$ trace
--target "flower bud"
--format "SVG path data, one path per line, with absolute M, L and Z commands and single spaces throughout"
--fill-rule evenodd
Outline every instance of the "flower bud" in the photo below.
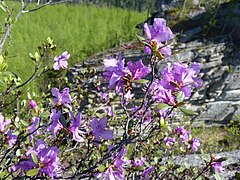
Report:
M 30 103 L 30 107 L 33 109 L 36 109 L 38 107 L 36 102 L 34 100 L 30 100 L 29 105 Z

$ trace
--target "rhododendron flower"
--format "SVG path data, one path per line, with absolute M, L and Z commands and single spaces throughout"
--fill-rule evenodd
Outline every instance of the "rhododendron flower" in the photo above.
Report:
M 11 123 L 11 120 L 9 119 L 7 119 L 5 123 L 4 118 L 4 117 L 0 112 L 0 132 L 4 132 L 5 131 L 5 127 Z
M 97 174 L 96 176 L 98 179 L 102 179 L 106 178 L 110 180 L 116 180 L 114 179 L 120 180 L 124 180 L 124 166 L 130 163 L 130 161 L 125 159 L 124 160 L 124 155 L 126 152 L 125 146 L 124 148 L 123 146 L 117 155 L 117 158 L 115 153 L 114 157 L 115 156 L 116 157 L 113 163 L 114 164 L 109 165 L 109 166 L 105 172 Z
M 160 82 L 164 89 L 172 90 L 174 92 L 182 91 L 184 94 L 186 99 L 190 97 L 191 95 L 191 87 L 200 87 L 202 84 L 202 80 L 199 78 L 197 76 L 200 71 L 201 66 L 200 65 L 199 63 L 192 63 L 192 65 L 187 68 L 185 65 L 179 62 L 175 62 L 172 67 L 170 64 L 169 64 L 167 68 L 164 69 L 161 73 L 161 74 L 163 78 Z
M 173 34 L 170 28 L 166 26 L 166 20 L 162 18 L 155 18 L 154 21 L 153 25 L 148 25 L 146 22 L 144 25 L 144 32 L 146 33 L 148 40 L 147 38 L 147 43 L 148 43 L 155 49 L 161 51 L 159 52 L 165 56 L 163 57 L 167 57 L 171 55 L 171 50 L 169 47 L 165 46 L 166 41 L 167 41 L 173 38 Z M 151 54 L 152 52 L 151 48 L 147 46 L 144 46 L 144 53 L 147 54 Z
M 114 139 L 113 138 L 113 133 L 109 130 L 106 129 L 106 124 L 108 120 L 105 116 L 104 118 L 103 118 L 99 120 L 97 118 L 93 118 L 91 122 L 91 126 L 92 130 L 91 132 L 94 137 L 94 141 L 100 142 L 102 138 L 106 140 Z
M 149 74 L 151 72 L 151 68 L 149 67 L 147 67 L 143 64 L 141 59 L 134 64 L 133 62 L 129 61 L 127 65 L 127 66 L 131 73 L 130 72 L 131 76 L 132 81 L 133 80 L 137 80 L 142 78 Z
M 190 141 L 191 147 L 191 148 L 193 151 L 197 151 L 198 150 L 198 146 L 200 146 L 200 139 L 198 138 L 192 138 L 191 143 Z
M 39 125 L 40 118 L 38 117 L 33 117 L 32 119 L 32 123 L 28 128 L 29 133 L 33 133 L 29 136 L 30 138 L 30 143 L 32 141 L 33 137 L 33 135 L 39 135 L 40 134 L 38 130 L 36 130 L 38 125 Z
M 101 92 L 99 93 L 100 97 L 98 100 L 99 102 L 103 102 L 103 103 L 108 101 L 109 100 L 109 96 L 107 92 Z
M 12 130 L 9 130 L 7 133 L 7 140 L 10 148 L 13 147 L 13 146 L 16 142 L 17 140 L 17 136 L 13 134 L 12 135 Z
M 127 104 L 133 99 L 134 95 L 135 94 L 131 93 L 130 89 L 125 95 L 124 93 L 124 99 L 126 100 L 126 104 Z
M 124 82 L 123 78 L 127 73 L 127 68 L 124 67 L 124 60 L 122 57 L 121 53 L 119 53 L 119 55 L 118 60 L 114 58 L 105 59 L 103 62 L 105 67 L 107 68 L 107 71 L 103 73 L 103 75 L 108 81 L 109 79 L 109 84 L 108 88 L 111 89 L 113 89 L 116 85 L 116 93 L 118 94 L 123 91 L 122 90 L 124 86 Z
M 72 118 L 71 124 L 69 128 L 67 129 L 72 132 L 73 138 L 74 140 L 79 142 L 83 142 L 84 140 L 79 134 L 79 133 L 83 134 L 85 132 L 80 131 L 79 129 L 81 122 L 82 118 L 82 114 L 80 113 L 77 114 L 75 119 L 72 113 L 70 113 L 70 114 Z
M 68 64 L 67 60 L 70 58 L 70 54 L 66 51 L 64 52 L 58 57 L 56 56 L 54 59 L 53 69 L 55 70 L 59 70 L 60 68 L 65 69 L 67 68 Z
M 59 119 L 60 119 L 62 113 L 60 112 L 62 111 L 58 111 L 58 112 L 54 109 L 53 109 L 50 116 L 52 120 L 53 121 L 48 129 L 48 131 L 53 131 L 53 133 L 51 137 L 52 141 L 54 138 L 54 136 L 57 132 L 63 128 L 63 126 L 60 121 Z
M 220 159 L 220 157 L 216 157 L 213 161 L 212 163 L 211 161 L 211 167 L 216 171 L 220 173 L 224 172 L 223 171 L 223 169 L 222 162 L 217 162 L 218 159 Z
M 140 79 L 150 73 L 151 69 L 148 67 L 144 66 L 141 59 L 134 64 L 130 61 L 130 63 L 129 61 L 126 68 L 124 65 L 124 59 L 123 59 L 121 54 L 119 54 L 119 58 L 117 61 L 115 58 L 111 58 L 107 60 L 105 58 L 104 63 L 104 64 L 107 69 L 107 71 L 103 73 L 103 75 L 108 81 L 109 79 L 109 84 L 108 88 L 112 90 L 115 86 L 116 88 L 116 93 L 119 94 L 123 92 L 124 86 L 127 83 L 131 85 L 134 81 Z
M 189 136 L 188 136 L 190 132 L 185 130 L 184 126 L 181 126 L 176 128 L 175 133 L 179 136 L 182 143 L 186 142 L 187 141 L 188 141 Z
M 32 109 L 34 109 L 38 108 L 36 101 L 32 100 L 30 100 L 29 104 Z
M 138 120 L 142 120 L 140 119 L 142 118 L 145 111 L 145 108 L 140 109 L 137 113 L 135 113 L 139 108 L 140 107 L 136 106 L 130 110 L 132 111 L 132 115 L 133 113 L 135 118 L 136 117 Z M 143 123 L 142 121 L 143 125 L 145 123 L 150 123 L 148 122 L 152 121 L 151 112 L 152 114 L 151 110 L 148 110 L 145 114 L 144 118 L 143 119 Z
M 166 146 L 172 146 L 175 142 L 175 138 L 173 137 L 174 138 L 165 137 L 163 141 L 164 142 L 166 143 Z
M 107 115 L 111 117 L 114 117 L 114 113 L 113 108 L 112 106 L 108 106 L 106 110 Z
M 58 106 L 65 104 L 66 106 L 66 104 L 70 104 L 72 101 L 71 97 L 69 93 L 69 88 L 64 88 L 60 94 L 59 90 L 56 88 L 52 88 L 51 93 L 52 91 L 52 95 L 56 98 L 53 99 L 53 101 L 57 107 Z
M 59 159 L 57 156 L 59 152 L 58 148 L 56 147 L 50 147 L 48 148 L 46 143 L 41 139 L 37 141 L 35 147 L 31 149 L 28 150 L 26 154 L 26 158 L 27 160 L 19 162 L 17 165 L 15 165 L 11 168 L 14 172 L 18 170 L 19 169 L 21 169 L 21 172 L 25 172 L 31 169 L 36 168 L 38 169 L 38 175 L 42 175 L 44 174 L 48 176 L 53 177 L 57 176 L 59 173 Z M 36 160 L 33 160 L 31 155 L 32 153 L 36 155 L 37 159 L 37 163 L 36 164 Z
M 139 166 L 143 166 L 146 159 L 147 158 L 143 157 L 140 159 L 134 159 L 133 164 L 134 166 L 138 167 Z
M 152 171 L 153 173 L 154 168 L 155 167 L 151 166 L 149 167 L 142 172 L 141 179 L 144 177 L 145 180 L 150 179 L 149 175 Z

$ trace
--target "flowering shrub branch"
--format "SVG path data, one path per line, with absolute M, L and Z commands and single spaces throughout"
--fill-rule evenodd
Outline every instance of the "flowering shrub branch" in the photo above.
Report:
M 83 71 L 81 75 L 75 79 L 75 86 L 60 76 L 58 83 L 49 85 L 49 90 L 40 101 L 31 97 L 28 105 L 22 103 L 18 108 L 18 113 L 14 115 L 4 113 L 0 115 L 1 146 L 0 161 L 0 178 L 65 179 L 131 179 L 184 179 L 192 177 L 197 179 L 201 176 L 207 176 L 208 170 L 212 168 L 216 172 L 222 172 L 222 162 L 225 158 L 211 156 L 211 160 L 205 158 L 206 166 L 201 168 L 191 167 L 185 164 L 175 164 L 175 157 L 181 155 L 185 156 L 189 153 L 199 152 L 201 140 L 192 136 L 190 131 L 181 123 L 177 126 L 172 123 L 174 118 L 178 118 L 182 113 L 190 115 L 197 114 L 191 110 L 184 108 L 185 103 L 191 96 L 192 88 L 198 88 L 202 85 L 202 81 L 198 76 L 200 69 L 200 63 L 192 63 L 189 67 L 179 62 L 170 64 L 157 75 L 156 63 L 171 55 L 171 50 L 167 42 L 173 38 L 173 34 L 163 18 L 155 18 L 153 25 L 144 24 L 144 30 L 147 38 L 137 36 L 146 54 L 150 54 L 150 61 L 143 63 L 141 59 L 136 62 L 129 61 L 127 65 L 120 52 L 117 59 L 112 57 L 103 61 L 107 71 L 100 77 L 90 70 Z M 51 39 L 48 39 L 39 52 L 29 56 L 36 62 L 36 72 L 25 82 L 17 86 L 12 87 L 0 94 L 1 96 L 21 87 L 41 75 L 46 71 L 65 71 L 68 65 L 67 61 L 71 58 L 67 50 L 59 56 L 52 57 L 56 47 Z M 144 92 L 144 97 L 138 98 L 135 93 L 136 86 Z M 40 62 L 45 63 L 46 67 L 41 73 L 37 73 Z M 119 103 L 115 108 L 112 103 L 117 99 Z M 53 63 L 52 69 L 48 66 Z M 91 81 L 87 85 L 86 81 Z

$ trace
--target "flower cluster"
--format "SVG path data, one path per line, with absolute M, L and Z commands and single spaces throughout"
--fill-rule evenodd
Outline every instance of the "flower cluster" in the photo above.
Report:
M 135 80 L 138 80 L 147 75 L 151 72 L 150 68 L 145 66 L 142 62 L 142 60 L 137 61 L 135 64 L 131 61 L 127 63 L 127 66 L 125 66 L 124 59 L 123 59 L 121 54 L 119 54 L 118 60 L 114 58 L 104 59 L 104 64 L 107 69 L 107 71 L 103 73 L 103 75 L 108 81 L 109 79 L 109 84 L 108 88 L 113 90 L 115 86 L 116 88 L 116 93 L 119 94 L 125 92 L 123 91 L 128 92 L 128 90 L 132 90 L 132 86 L 131 88 L 132 82 L 133 84 Z
M 103 61 L 107 71 L 102 74 L 108 82 L 108 88 L 117 92 L 111 94 L 103 88 L 104 92 L 100 92 L 100 82 L 88 91 L 81 83 L 74 86 L 69 82 L 64 88 L 59 83 L 59 89 L 54 86 L 46 95 L 47 102 L 42 104 L 36 102 L 29 97 L 29 104 L 27 108 L 21 110 L 30 112 L 24 116 L 17 112 L 13 123 L 10 119 L 6 120 L 0 112 L 0 130 L 3 135 L 0 140 L 9 144 L 0 147 L 2 151 L 0 158 L 11 158 L 6 161 L 9 168 L 2 173 L 9 171 L 10 178 L 16 175 L 26 178 L 40 179 L 50 177 L 59 179 L 72 170 L 72 178 L 91 178 L 116 180 L 130 179 L 163 179 L 177 176 L 178 170 L 170 162 L 175 148 L 179 148 L 186 153 L 198 151 L 200 144 L 200 138 L 193 138 L 190 131 L 186 130 L 184 126 L 174 127 L 169 120 L 180 112 L 183 101 L 191 98 L 192 88 L 199 88 L 202 84 L 202 80 L 198 77 L 201 69 L 200 63 L 193 63 L 187 66 L 179 62 L 169 63 L 166 68 L 161 71 L 160 76 L 155 73 L 156 61 L 170 56 L 172 52 L 168 45 L 167 41 L 173 38 L 173 34 L 163 18 L 155 18 L 152 26 L 144 23 L 144 31 L 147 37 L 140 40 L 144 47 L 144 53 L 151 54 L 151 60 L 148 67 L 141 59 L 135 62 L 131 61 L 126 63 L 120 52 L 117 59 L 112 57 Z M 66 50 L 58 57 L 54 57 L 53 70 L 66 69 L 70 55 Z M 213 156 L 211 160 L 206 163 L 208 168 L 212 168 L 219 172 L 223 171 L 222 164 L 223 158 Z M 136 87 L 145 93 L 140 102 L 134 93 Z M 120 101 L 117 108 L 112 100 L 116 96 L 120 96 Z M 95 93 L 98 97 L 92 100 L 89 92 Z M 161 161 L 168 155 L 169 162 Z M 102 103 L 100 107 L 92 102 Z M 183 173 L 191 171 L 178 169 Z M 85 104 L 85 98 L 90 104 Z M 145 77 L 151 73 L 151 77 Z M 4 177 L 6 175 L 0 175 L 0 178 Z M 124 113 L 118 108 L 121 107 Z M 107 105 L 102 108 L 102 104 Z
M 60 150 L 56 147 L 47 147 L 47 145 L 45 141 L 41 139 L 40 139 L 36 142 L 35 147 L 31 148 L 27 151 L 26 156 L 24 161 L 21 161 L 16 165 L 12 167 L 12 171 L 14 172 L 20 170 L 20 172 L 25 172 L 32 169 L 38 169 L 38 175 L 42 175 L 44 174 L 48 176 L 54 177 L 58 175 L 60 173 L 59 164 L 59 159 L 57 156 Z

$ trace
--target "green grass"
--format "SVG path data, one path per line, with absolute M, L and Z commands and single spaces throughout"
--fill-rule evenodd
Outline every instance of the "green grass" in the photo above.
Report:
M 14 25 L 12 31 L 12 42 L 8 52 L 7 62 L 9 63 L 10 70 L 16 73 L 24 80 L 29 77 L 33 70 L 33 64 L 28 56 L 29 52 L 35 52 L 38 45 L 45 41 L 47 37 L 51 37 L 57 45 L 57 55 L 66 50 L 71 54 L 71 58 L 69 61 L 70 66 L 84 59 L 89 56 L 133 39 L 138 29 L 135 29 L 135 25 L 143 21 L 146 17 L 146 13 L 142 13 L 114 8 L 68 4 L 61 4 L 59 5 L 49 6 L 34 12 L 23 14 L 20 18 Z M 14 6 L 12 6 L 13 2 L 6 2 L 6 4 L 10 4 L 14 9 L 16 13 L 21 4 L 16 2 Z M 0 14 L 0 23 L 3 22 L 3 16 L 1 11 Z
M 222 127 L 199 128 L 196 128 L 192 129 L 192 136 L 200 138 L 201 144 L 200 148 L 204 150 L 205 153 L 214 153 L 228 151 L 235 150 L 239 150 L 240 146 L 240 133 L 239 135 L 240 126 L 235 125 L 231 124 L 230 126 Z

